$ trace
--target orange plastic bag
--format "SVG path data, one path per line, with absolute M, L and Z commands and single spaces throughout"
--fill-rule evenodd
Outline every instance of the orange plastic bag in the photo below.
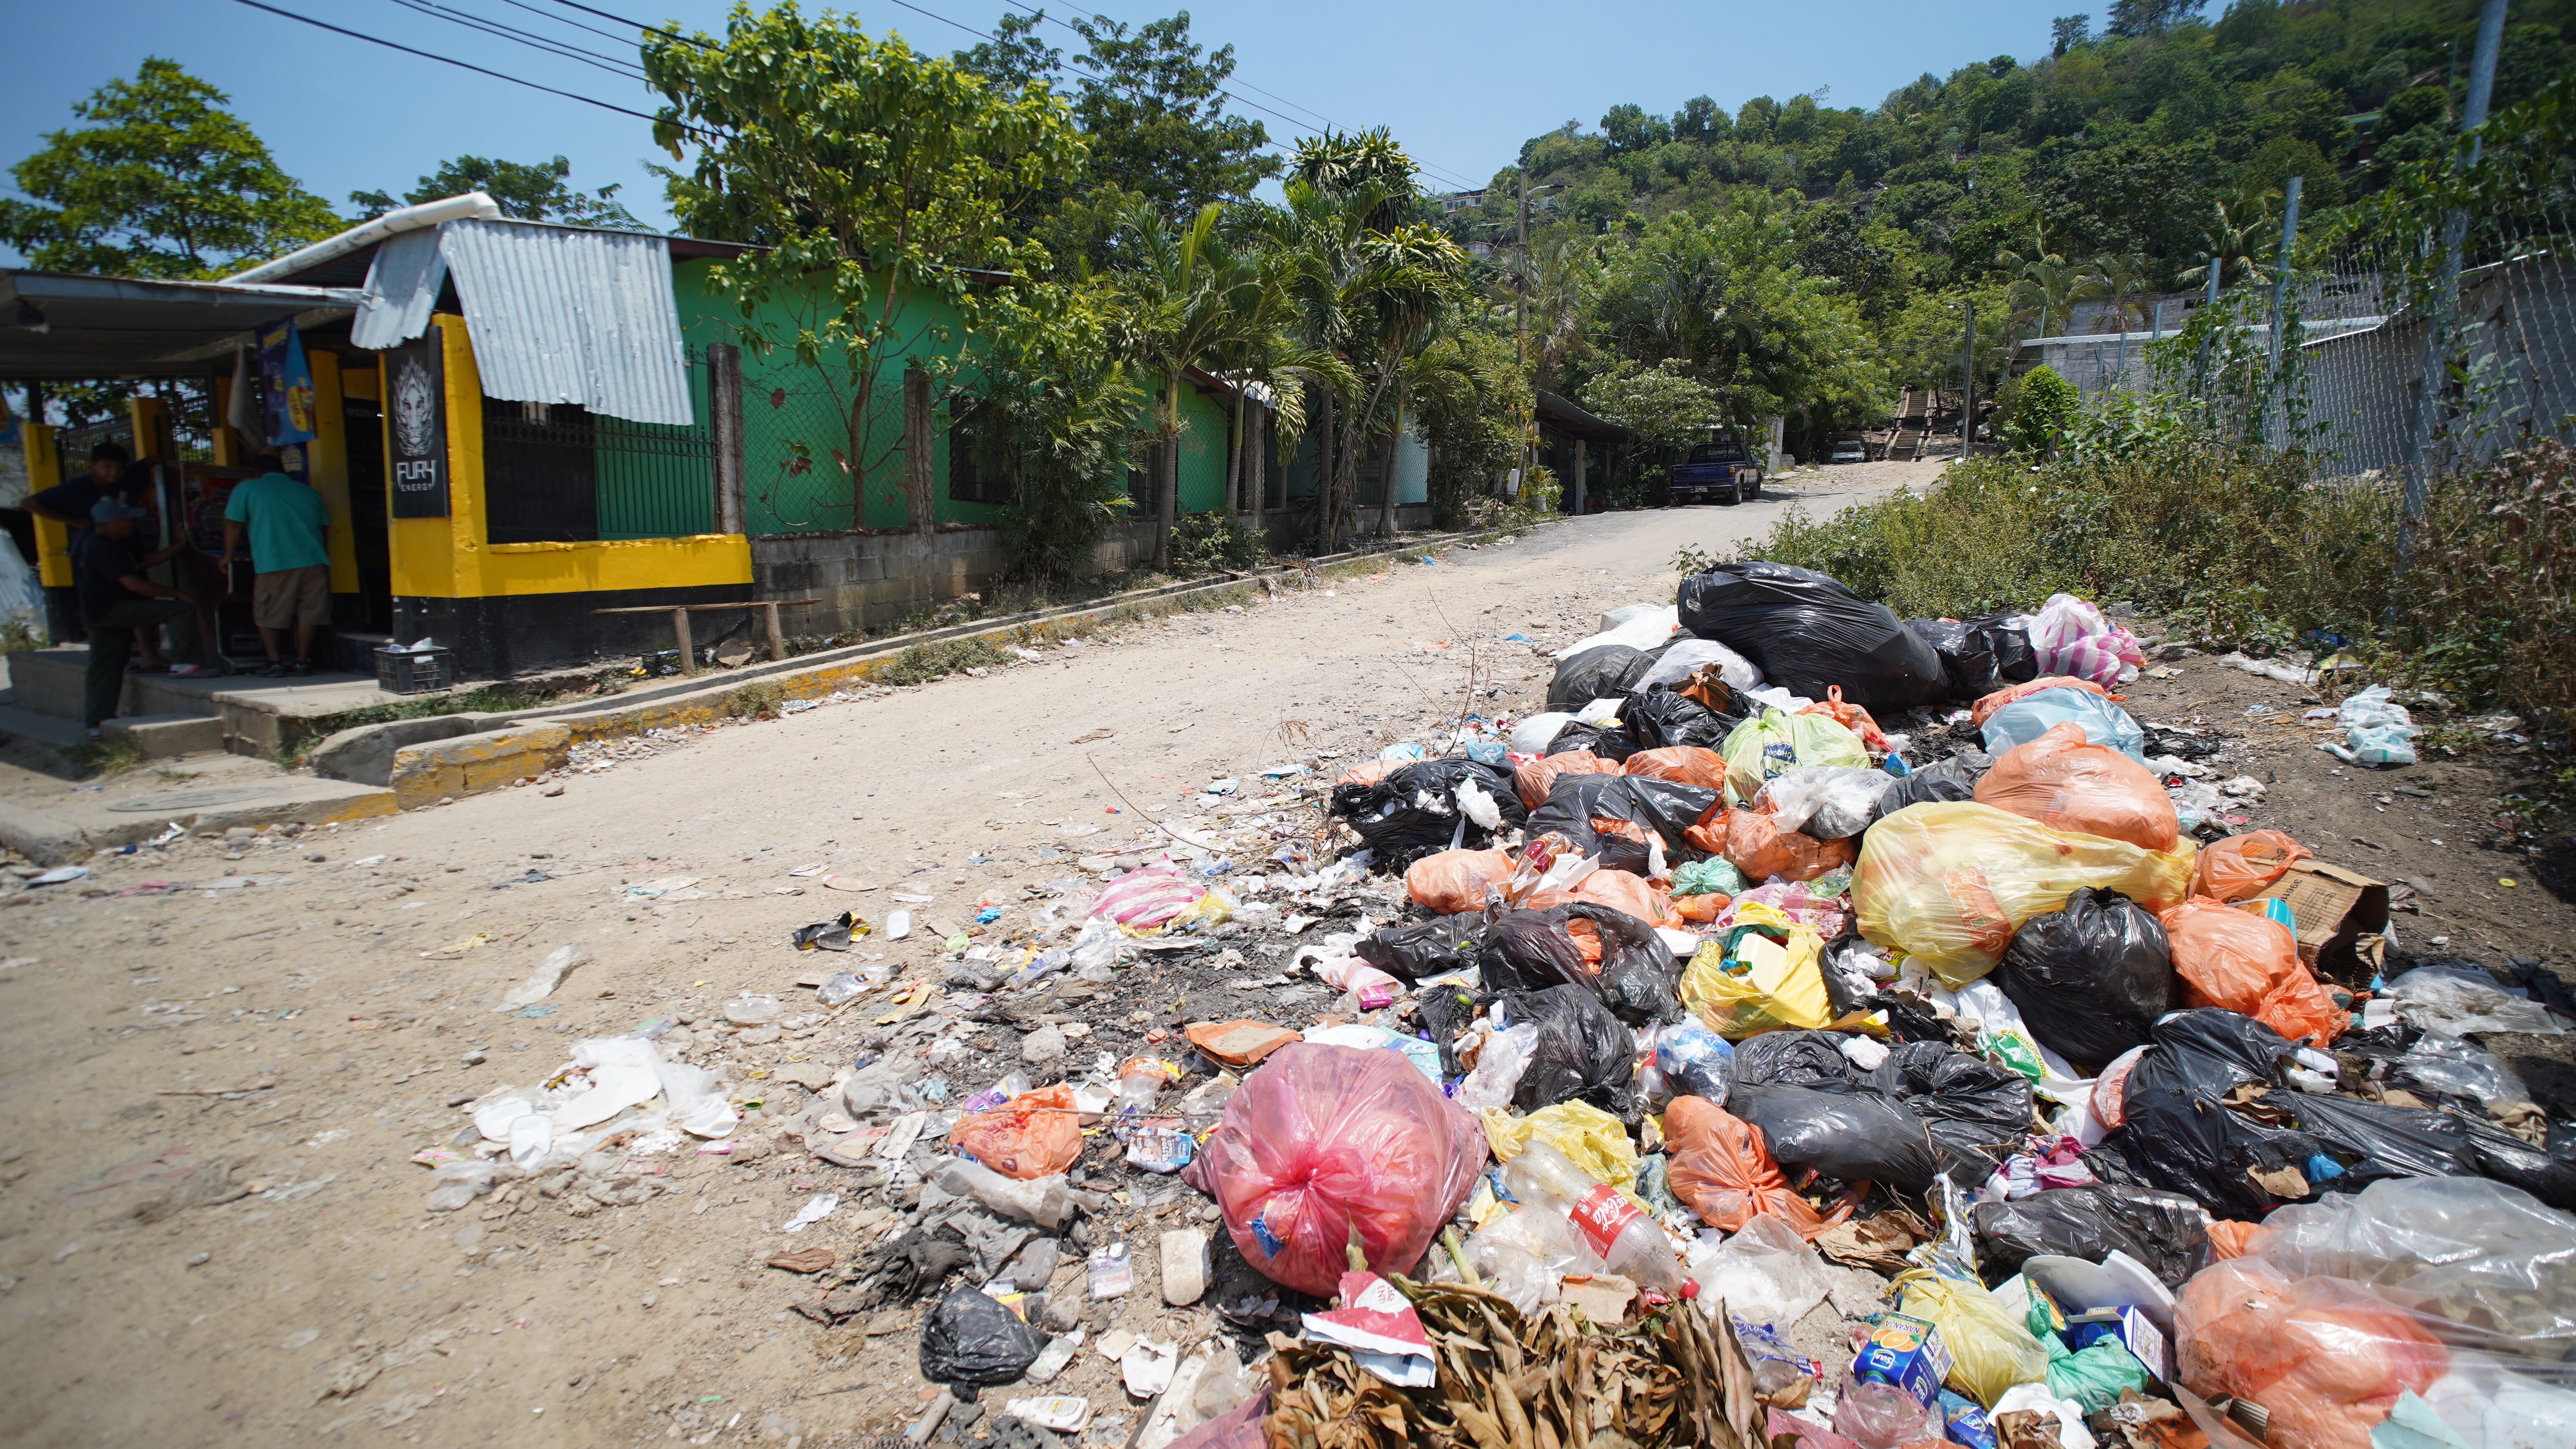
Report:
M 1714 922 L 1731 902 L 1731 897 L 1719 892 L 1706 892 L 1679 898 L 1673 902 L 1674 913 L 1685 923 L 1702 924 Z
M 1502 886 L 1515 870 L 1512 854 L 1498 849 L 1476 850 L 1443 851 L 1418 860 L 1406 871 L 1405 882 L 1410 900 L 1436 914 L 1453 914 L 1478 910 L 1484 906 L 1487 885 Z
M 1065 1172 L 1077 1159 L 1083 1146 L 1079 1120 L 1070 1084 L 1063 1084 L 1013 1097 L 998 1108 L 963 1117 L 952 1130 L 947 1141 L 989 1169 L 1008 1177 L 1024 1180 Z
M 1843 702 L 1841 686 L 1828 686 L 1827 701 L 1806 706 L 1800 713 L 1826 715 L 1859 736 L 1868 749 L 1881 755 L 1888 752 L 1888 741 L 1865 707 Z
M 1589 873 L 1570 890 L 1553 890 L 1536 893 L 1520 904 L 1524 909 L 1545 910 L 1566 904 L 1589 903 L 1619 910 L 1655 926 L 1678 927 L 1682 920 L 1674 911 L 1669 895 L 1643 878 L 1626 871 L 1604 869 Z
M 2300 959 L 2291 931 L 2266 917 L 2229 905 L 2197 898 L 2161 913 L 2177 974 L 2184 983 L 2187 1006 L 2219 1006 L 2258 1020 L 2292 1041 L 2307 1040 L 2320 1048 L 2333 1042 L 2349 1024 L 2349 1013 L 2339 1008 Z
M 2200 850 L 2192 882 L 2192 894 L 2226 902 L 2241 901 L 2260 894 L 2284 874 L 2294 861 L 2313 857 L 2313 853 L 2282 831 L 2258 830 L 2220 840 Z
M 1695 848 L 1725 858 L 1753 882 L 1761 883 L 1775 876 L 1794 882 L 1809 881 L 1855 861 L 1859 844 L 1854 840 L 1819 841 L 1800 832 L 1780 830 L 1773 815 L 1746 807 L 1714 811 L 1684 832 L 1685 843 Z
M 1368 785 L 1380 782 L 1398 766 L 1398 762 L 1379 760 L 1369 760 L 1355 765 L 1341 774 L 1335 781 L 1335 785 Z
M 1829 1216 L 1822 1216 L 1793 1190 L 1770 1155 L 1760 1130 L 1703 1098 L 1685 1095 L 1673 1098 L 1663 1117 L 1671 1191 L 1709 1224 L 1729 1233 L 1740 1231 L 1755 1215 L 1775 1215 L 1811 1242 L 1847 1217 L 1853 1206 L 1847 1200 Z
M 2212 1251 L 2213 1262 L 2246 1256 L 2251 1238 L 2262 1229 L 2257 1223 L 2228 1220 L 2214 1220 L 2209 1224 L 2207 1235 Z
M 1989 716 L 1997 710 L 2022 698 L 2051 688 L 2072 687 L 2092 692 L 2114 702 L 2124 701 L 2125 696 L 2110 693 L 2092 681 L 2068 676 L 2047 676 L 2012 685 L 1978 699 L 1971 707 L 1971 724 L 1981 730 Z
M 2342 1280 L 2319 1278 L 2292 1281 L 2258 1258 L 2220 1261 L 2196 1274 L 2178 1293 L 2175 1318 L 2178 1381 L 2202 1397 L 2239 1396 L 2261 1405 L 2269 1415 L 2266 1443 L 2274 1449 L 2370 1449 L 2373 1428 L 2385 1421 L 2403 1391 L 2424 1392 L 2449 1370 L 2449 1350 L 2403 1311 Z
M 1724 757 L 1717 751 L 1701 747 L 1677 746 L 1640 751 L 1627 757 L 1619 768 L 1627 775 L 1661 779 L 1721 791 L 1726 787 L 1727 765 Z
M 1975 786 L 1973 799 L 2058 829 L 2124 841 L 2150 851 L 2172 851 L 2180 840 L 2178 816 L 2159 779 L 2118 749 L 2090 743 L 2080 725 L 2062 721 L 2035 738 L 2005 751 Z
M 1592 773 L 1614 775 L 1623 774 L 1621 762 L 1601 758 L 1590 751 L 1577 750 L 1549 756 L 1517 767 L 1514 772 L 1515 789 L 1526 809 L 1535 810 L 1545 803 L 1556 779 L 1561 775 Z

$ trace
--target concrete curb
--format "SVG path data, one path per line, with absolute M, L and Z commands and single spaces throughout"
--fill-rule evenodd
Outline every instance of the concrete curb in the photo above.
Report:
M 388 782 L 397 809 L 408 810 L 509 785 L 516 780 L 565 766 L 573 731 L 563 724 L 540 722 L 400 747 L 395 753 Z
M 397 812 L 394 792 L 308 779 L 291 783 L 277 794 L 203 807 L 184 807 L 152 812 L 124 811 L 91 822 L 76 816 L 0 801 L 0 842 L 41 864 L 54 865 L 81 861 L 94 851 L 149 841 L 175 820 L 197 834 L 291 821 L 314 825 L 389 816 Z

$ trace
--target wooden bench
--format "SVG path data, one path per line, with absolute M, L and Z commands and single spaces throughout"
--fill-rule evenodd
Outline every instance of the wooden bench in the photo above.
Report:
M 731 603 L 709 603 L 602 608 L 593 610 L 594 615 L 612 615 L 670 613 L 682 675 L 693 675 L 696 671 L 691 631 L 688 616 L 691 611 L 760 610 L 764 618 L 769 657 L 774 662 L 783 662 L 788 656 L 778 620 L 779 607 L 809 605 L 821 602 L 817 597 L 804 599 Z

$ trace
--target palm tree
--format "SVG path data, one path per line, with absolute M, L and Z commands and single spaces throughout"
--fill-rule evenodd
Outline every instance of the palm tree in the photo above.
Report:
M 2270 280 L 2260 256 L 2278 224 L 2268 205 L 2269 193 L 2213 203 L 2211 216 L 2204 222 L 2202 264 L 2179 274 L 2186 283 L 2204 283 L 2217 267 L 2221 289 L 2229 285 L 2268 285 Z
M 1177 512 L 1177 442 L 1181 433 L 1180 402 L 1187 373 L 1238 342 L 1250 318 L 1243 308 L 1247 289 L 1261 286 L 1258 264 L 1243 255 L 1217 228 L 1224 208 L 1210 203 L 1183 225 L 1174 226 L 1148 199 L 1133 197 L 1120 214 L 1113 244 L 1120 252 L 1118 330 L 1129 350 L 1164 379 L 1155 426 L 1158 514 L 1156 568 L 1170 567 L 1170 539 Z

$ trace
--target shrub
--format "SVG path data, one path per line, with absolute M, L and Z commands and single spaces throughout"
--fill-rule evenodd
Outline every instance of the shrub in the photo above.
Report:
M 909 685 L 926 683 L 971 667 L 988 667 L 1009 662 L 1009 656 L 996 646 L 980 637 L 915 644 L 905 649 L 874 676 L 878 682 L 893 685 Z
M 1178 577 L 1254 568 L 1263 561 L 1267 553 L 1260 537 L 1239 519 L 1219 512 L 1185 514 L 1174 523 L 1171 541 L 1172 573 Z

